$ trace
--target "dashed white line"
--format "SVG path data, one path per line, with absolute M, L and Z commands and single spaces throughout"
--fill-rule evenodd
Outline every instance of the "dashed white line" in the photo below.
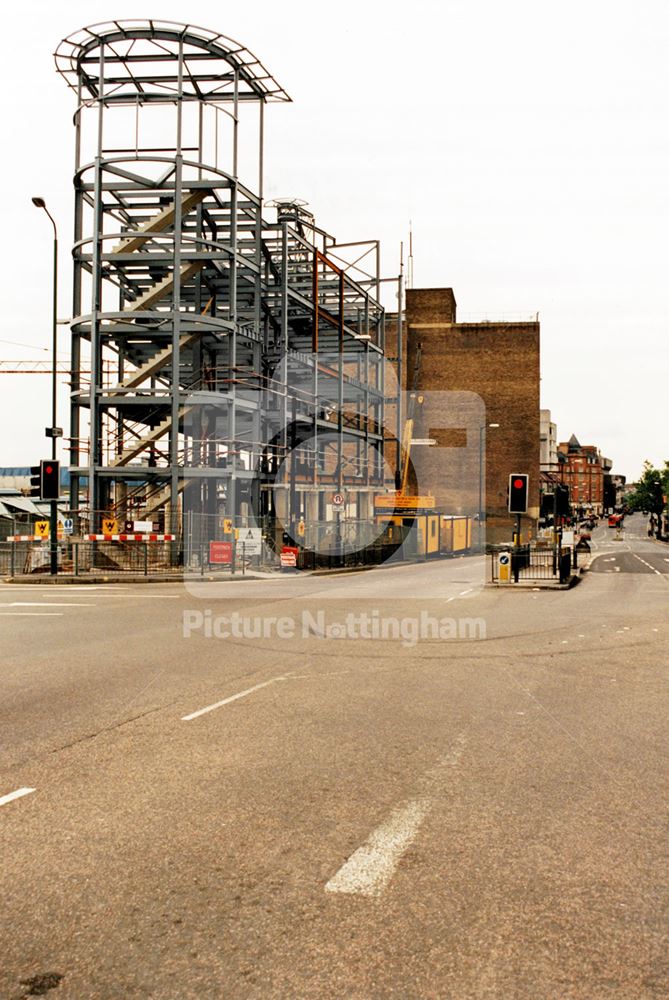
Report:
M 635 553 L 634 554 L 635 558 L 639 560 L 643 564 L 650 569 L 657 575 L 662 575 L 661 572 L 645 560 L 643 559 Z
M 457 739 L 452 750 L 423 776 L 422 783 L 425 794 L 394 810 L 388 818 L 372 832 L 363 845 L 354 852 L 330 880 L 325 884 L 325 891 L 333 893 L 354 894 L 372 897 L 381 895 L 390 881 L 401 858 L 415 837 L 423 820 L 433 806 L 429 793 L 433 787 L 442 783 L 445 771 L 457 764 L 463 751 L 466 736 L 463 732 Z
M 17 799 L 37 791 L 35 788 L 24 787 L 16 790 L 3 796 L 0 796 L 0 807 Z
M 354 853 L 325 886 L 326 891 L 334 893 L 358 894 L 368 896 L 379 896 L 392 877 L 399 860 L 412 841 L 430 807 L 430 803 L 425 800 L 417 800 L 408 803 L 405 807 L 394 811 L 386 821 L 376 828 L 365 843 Z
M 256 691 L 278 682 L 286 680 L 293 674 L 286 674 L 271 679 L 244 690 L 210 705 L 196 711 L 185 716 L 181 717 L 181 721 L 190 721 L 221 707 L 251 694 Z

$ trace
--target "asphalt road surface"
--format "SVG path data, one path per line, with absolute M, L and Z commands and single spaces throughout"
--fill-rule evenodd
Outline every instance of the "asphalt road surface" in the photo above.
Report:
M 485 559 L 472 558 L 342 576 L 228 584 L 210 590 L 180 586 L 0 586 L 0 844 L 0 996 L 10 1000 L 37 995 L 70 1000 L 301 998 L 484 1000 L 650 1000 L 669 997 L 667 807 L 669 547 L 646 538 L 644 518 L 631 518 L 620 541 L 605 527 L 594 532 L 591 570 L 572 591 L 484 590 Z

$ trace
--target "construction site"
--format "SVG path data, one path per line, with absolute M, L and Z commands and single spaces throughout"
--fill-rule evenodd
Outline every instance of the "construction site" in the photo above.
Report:
M 134 19 L 90 26 L 61 41 L 54 56 L 58 73 L 74 94 L 74 221 L 69 430 L 64 436 L 62 462 L 69 467 L 68 533 L 61 566 L 110 568 L 136 562 L 133 541 L 155 541 L 143 565 L 200 570 L 236 562 L 241 529 L 254 556 L 308 567 L 323 559 L 382 562 L 402 547 L 402 556 L 426 556 L 480 546 L 484 460 L 477 408 L 455 412 L 474 448 L 465 467 L 451 467 L 452 487 L 446 508 L 418 483 L 411 447 L 436 444 L 426 420 L 422 439 L 411 438 L 420 403 L 420 344 L 411 343 L 411 371 L 406 371 L 402 256 L 393 276 L 382 277 L 378 239 L 338 239 L 320 227 L 308 206 L 297 197 L 264 201 L 265 106 L 292 100 L 263 64 L 245 46 L 210 30 L 169 22 Z M 479 525 L 476 540 L 471 533 L 477 492 Z M 383 293 L 396 310 L 387 322 Z M 75 560 L 70 549 L 75 540 L 81 546 Z

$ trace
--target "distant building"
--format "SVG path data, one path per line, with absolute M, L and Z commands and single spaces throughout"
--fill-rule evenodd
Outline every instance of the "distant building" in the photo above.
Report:
M 568 442 L 558 444 L 558 473 L 560 480 L 569 486 L 571 503 L 576 509 L 587 510 L 599 515 L 603 513 L 605 508 L 605 474 L 611 473 L 612 461 L 602 456 L 598 448 L 593 445 L 581 445 L 576 436 L 572 435 Z
M 11 488 L 0 488 L 0 540 L 4 540 L 10 535 L 23 533 L 23 526 L 31 525 L 42 517 L 42 512 L 33 500 L 21 494 L 18 490 Z
M 551 411 L 548 409 L 540 409 L 540 467 L 542 472 L 553 472 L 557 469 L 558 463 L 557 436 L 557 425 L 551 421 Z

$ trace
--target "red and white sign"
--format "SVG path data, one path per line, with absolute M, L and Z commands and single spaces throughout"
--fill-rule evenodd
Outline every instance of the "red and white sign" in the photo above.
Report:
M 209 552 L 209 560 L 210 564 L 232 564 L 232 542 L 220 541 L 210 541 Z
M 336 493 L 333 495 L 332 502 L 333 508 L 336 510 L 341 510 L 344 506 L 344 496 L 340 493 Z
M 284 546 L 280 554 L 281 566 L 283 568 L 297 568 L 297 563 L 298 550 L 296 547 Z

